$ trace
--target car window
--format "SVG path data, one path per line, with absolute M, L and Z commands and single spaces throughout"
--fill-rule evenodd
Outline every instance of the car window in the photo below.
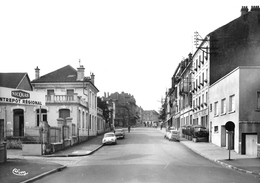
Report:
M 113 137 L 115 135 L 113 134 L 105 134 L 105 137 Z

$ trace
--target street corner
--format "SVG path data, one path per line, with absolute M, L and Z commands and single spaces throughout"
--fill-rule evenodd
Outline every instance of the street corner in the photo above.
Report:
M 0 181 L 1 183 L 20 182 L 26 182 L 37 179 L 41 177 L 49 174 L 54 172 L 63 170 L 63 169 L 67 167 L 62 165 L 61 164 L 48 162 L 41 160 L 36 160 L 16 159 L 10 159 L 6 162 L 0 164 Z

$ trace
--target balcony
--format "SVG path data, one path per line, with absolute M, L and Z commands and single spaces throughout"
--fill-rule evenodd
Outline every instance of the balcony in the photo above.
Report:
M 72 95 L 46 95 L 45 97 L 46 103 L 59 104 L 72 104 L 72 103 L 76 104 L 80 104 L 84 106 L 88 107 L 88 102 L 84 99 L 81 98 L 81 96 L 79 96 L 76 94 Z

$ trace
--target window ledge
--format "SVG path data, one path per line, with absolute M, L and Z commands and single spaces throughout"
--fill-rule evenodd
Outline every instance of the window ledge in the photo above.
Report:
M 218 115 L 214 115 L 214 117 L 218 117 L 220 115 L 216 114 Z
M 226 113 L 221 113 L 221 116 L 226 115 Z
M 255 110 L 256 112 L 260 112 L 260 108 L 256 108 Z
M 234 111 L 230 111 L 228 112 L 229 114 L 237 112 L 234 110 Z

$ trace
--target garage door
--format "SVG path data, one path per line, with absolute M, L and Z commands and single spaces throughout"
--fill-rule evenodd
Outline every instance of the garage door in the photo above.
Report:
M 257 135 L 246 135 L 246 155 L 258 156 L 257 155 Z

